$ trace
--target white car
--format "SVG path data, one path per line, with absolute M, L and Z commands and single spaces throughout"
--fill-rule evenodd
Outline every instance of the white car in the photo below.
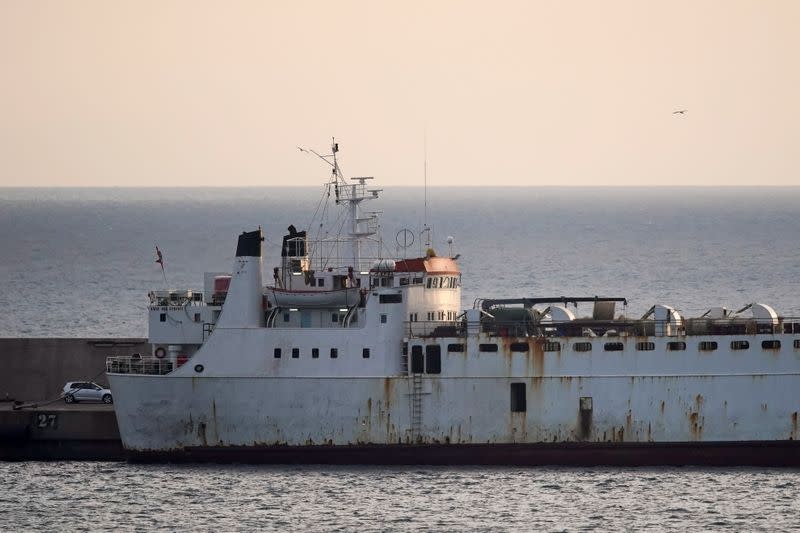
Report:
M 106 404 L 113 404 L 113 398 L 110 390 L 99 385 L 93 382 L 67 382 L 63 389 L 63 396 L 65 403 L 69 404 L 81 401 L 93 401 L 102 402 Z

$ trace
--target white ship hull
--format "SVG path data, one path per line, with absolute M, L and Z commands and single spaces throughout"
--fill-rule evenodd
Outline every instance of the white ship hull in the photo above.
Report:
M 703 354 L 651 352 L 641 360 L 641 372 L 619 373 L 632 354 L 596 354 L 607 361 L 595 361 L 595 374 L 586 371 L 588 358 L 564 353 L 493 354 L 483 359 L 500 363 L 510 375 L 502 378 L 486 367 L 486 377 L 440 376 L 347 377 L 198 377 L 110 375 L 123 443 L 129 452 L 175 458 L 210 450 L 215 458 L 270 461 L 286 455 L 287 447 L 305 451 L 291 460 L 324 461 L 338 446 L 354 463 L 353 447 L 365 449 L 364 462 L 391 462 L 392 455 L 416 462 L 429 462 L 430 449 L 438 449 L 439 462 L 486 462 L 486 444 L 540 446 L 548 462 L 562 462 L 551 457 L 554 449 L 584 451 L 580 459 L 567 455 L 563 462 L 618 462 L 605 456 L 610 449 L 620 452 L 619 462 L 629 462 L 631 445 L 651 453 L 632 462 L 639 464 L 659 464 L 666 445 L 686 461 L 690 453 L 715 445 L 737 455 L 742 449 L 781 443 L 786 450 L 772 459 L 800 461 L 798 422 L 800 374 L 797 370 L 800 350 L 792 350 L 791 336 L 785 336 L 790 349 L 773 356 L 769 371 L 756 374 L 738 353 L 716 353 L 714 366 L 701 359 L 711 357 Z M 509 388 L 512 382 L 527 385 L 527 411 L 509 411 Z M 515 461 L 513 451 L 502 463 L 535 464 L 538 456 L 522 446 Z M 467 359 L 462 353 L 444 359 L 443 368 L 452 368 Z M 707 459 L 716 465 L 725 463 L 719 451 Z M 394 450 L 381 459 L 375 457 L 385 445 Z M 582 410 L 581 398 L 591 398 L 591 411 Z M 584 455 L 591 448 L 605 451 L 594 458 Z M 418 418 L 414 417 L 414 397 L 419 399 Z M 417 452 L 398 451 L 407 447 Z

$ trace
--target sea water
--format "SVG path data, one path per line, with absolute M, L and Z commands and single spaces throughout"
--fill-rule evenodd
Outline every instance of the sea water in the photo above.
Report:
M 800 188 L 430 188 L 426 196 L 420 188 L 389 188 L 376 201 L 364 203 L 363 210 L 382 211 L 381 240 L 373 253 L 386 257 L 419 257 L 429 244 L 439 255 L 458 255 L 462 273 L 462 308 L 471 307 L 476 298 L 539 296 L 618 296 L 628 298 L 628 306 L 616 311 L 636 319 L 656 303 L 674 306 L 686 317 L 699 316 L 714 305 L 736 310 L 752 302 L 767 303 L 784 316 L 800 316 L 800 215 Z M 0 189 L 0 336 L 87 337 L 146 336 L 147 291 L 166 287 L 202 289 L 204 271 L 230 272 L 238 233 L 262 226 L 266 236 L 264 255 L 265 282 L 271 280 L 272 267 L 279 266 L 281 239 L 290 223 L 314 236 L 335 236 L 342 223 L 333 205 L 320 228 L 319 215 L 327 198 L 322 188 L 170 189 Z M 155 262 L 155 246 L 163 252 L 164 274 Z M 422 230 L 425 224 L 433 228 L 430 237 Z
M 678 530 L 787 531 L 800 529 L 800 471 L 775 469 L 443 468 L 217 466 L 135 465 L 123 463 L 0 463 L 0 531 L 108 530 L 123 531 L 177 531 L 332 530 L 365 531 L 470 530 L 491 531 Z M 432 227 L 430 246 L 440 255 L 458 255 L 463 274 L 462 307 L 471 307 L 475 299 L 528 296 L 623 296 L 629 303 L 616 311 L 636 318 L 658 303 L 674 306 L 686 317 L 698 316 L 714 305 L 736 310 L 752 302 L 768 303 L 784 316 L 800 316 L 800 188 L 594 188 L 432 188 L 426 192 L 416 188 L 387 188 L 382 197 L 363 208 L 383 211 L 379 256 L 418 257 L 428 246 L 424 225 Z M 154 289 L 189 287 L 202 290 L 203 271 L 230 271 L 238 234 L 261 225 L 265 232 L 265 280 L 278 263 L 281 238 L 290 223 L 315 235 L 334 235 L 339 220 L 331 210 L 321 226 L 311 215 L 322 212 L 326 196 L 321 188 L 259 188 L 251 189 L 0 189 L 0 337 L 95 337 L 146 336 L 146 293 Z M 164 274 L 155 262 L 156 244 L 164 255 Z

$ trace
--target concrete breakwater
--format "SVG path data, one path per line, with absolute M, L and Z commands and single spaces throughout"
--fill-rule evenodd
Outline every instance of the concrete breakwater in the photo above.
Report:
M 41 402 L 53 399 L 59 395 L 67 381 L 91 380 L 107 387 L 108 383 L 105 374 L 105 357 L 129 355 L 136 352 L 150 354 L 150 346 L 144 338 L 0 338 L 0 399 L 10 398 L 26 402 Z
M 150 345 L 143 338 L 1 338 L 0 343 L 0 452 L 0 460 L 22 460 L 35 459 L 58 460 L 74 459 L 89 460 L 123 460 L 125 456 L 121 444 L 113 406 L 94 404 L 65 405 L 60 395 L 66 381 L 92 381 L 105 386 L 109 384 L 104 372 L 106 357 L 128 355 L 135 353 L 150 354 Z

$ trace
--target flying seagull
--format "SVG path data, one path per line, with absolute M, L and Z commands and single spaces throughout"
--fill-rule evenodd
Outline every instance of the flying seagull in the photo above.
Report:
M 685 109 L 683 109 L 674 111 L 673 112 L 672 114 L 684 114 L 689 110 Z

